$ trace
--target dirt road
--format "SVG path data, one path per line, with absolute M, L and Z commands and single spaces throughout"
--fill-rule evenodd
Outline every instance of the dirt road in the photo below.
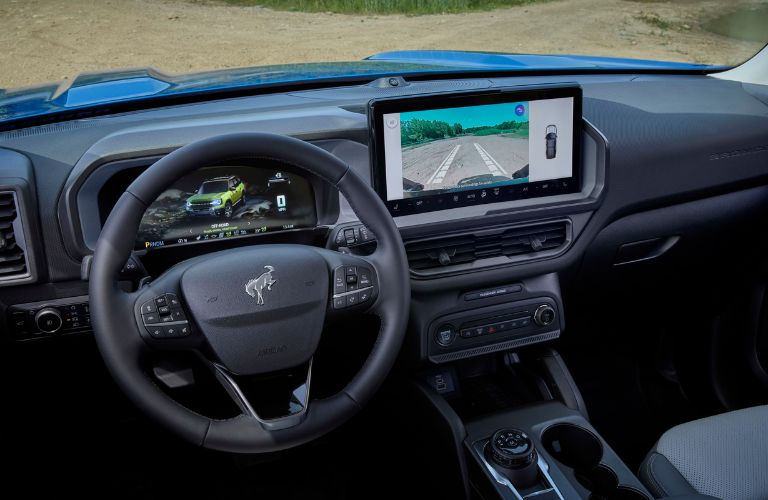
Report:
M 737 63 L 757 51 L 760 44 L 735 40 L 705 32 L 700 24 L 723 10 L 724 2 L 712 0 L 646 1 L 612 0 L 559 0 L 494 11 L 455 15 L 403 16 L 358 16 L 274 11 L 257 7 L 245 7 L 175 0 L 0 0 L 0 87 L 15 87 L 70 78 L 83 71 L 152 66 L 166 72 L 186 72 L 233 67 L 315 61 L 355 60 L 382 51 L 406 49 L 450 49 L 532 53 L 568 53 L 716 63 Z M 733 0 L 726 5 L 755 3 L 760 0 Z M 648 22 L 648 13 L 662 21 Z
M 403 150 L 403 174 L 405 178 L 423 185 L 425 190 L 454 188 L 461 180 L 483 175 L 489 175 L 510 178 L 520 169 L 528 164 L 528 143 L 526 139 L 493 135 L 488 136 L 467 136 L 436 141 Z

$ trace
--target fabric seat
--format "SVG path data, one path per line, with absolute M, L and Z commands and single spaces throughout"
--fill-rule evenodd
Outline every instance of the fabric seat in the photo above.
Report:
M 760 406 L 718 415 L 679 425 L 665 432 L 643 462 L 640 469 L 640 477 L 646 486 L 657 498 L 671 496 L 698 494 L 709 495 L 726 500 L 768 499 L 768 406 Z

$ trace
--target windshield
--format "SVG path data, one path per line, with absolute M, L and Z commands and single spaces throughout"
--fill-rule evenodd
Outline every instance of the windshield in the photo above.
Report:
M 221 193 L 227 191 L 227 181 L 212 181 L 203 183 L 199 191 L 199 194 L 214 194 Z
M 154 68 L 161 74 L 183 74 L 212 70 L 284 64 L 355 61 L 384 52 L 399 52 L 378 60 L 409 60 L 426 65 L 444 63 L 446 57 L 405 56 L 398 51 L 477 51 L 510 54 L 564 54 L 626 58 L 729 66 L 741 63 L 761 49 L 768 39 L 768 2 L 764 0 L 501 0 L 135 0 L 109 1 L 77 0 L 28 0 L 1 3 L 2 42 L 0 87 L 8 89 L 56 81 L 73 81 L 77 74 L 131 68 Z M 508 62 L 509 69 L 523 69 L 544 63 L 535 60 Z M 469 67 L 466 59 L 453 55 L 454 66 Z M 482 69 L 482 60 L 471 60 L 473 69 Z

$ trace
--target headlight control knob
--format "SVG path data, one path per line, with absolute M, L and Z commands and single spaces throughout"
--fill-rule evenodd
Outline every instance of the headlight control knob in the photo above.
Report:
M 42 308 L 35 316 L 35 324 L 39 330 L 45 333 L 56 333 L 61 327 L 63 322 L 59 311 L 53 308 Z

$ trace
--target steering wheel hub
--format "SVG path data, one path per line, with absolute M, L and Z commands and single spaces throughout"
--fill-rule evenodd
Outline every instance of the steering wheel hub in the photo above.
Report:
M 193 318 L 214 353 L 223 366 L 235 375 L 254 375 L 296 366 L 310 360 L 320 339 L 328 302 L 329 272 L 325 259 L 310 247 L 295 245 L 268 246 L 244 248 L 207 256 L 187 268 L 181 276 L 181 295 Z

